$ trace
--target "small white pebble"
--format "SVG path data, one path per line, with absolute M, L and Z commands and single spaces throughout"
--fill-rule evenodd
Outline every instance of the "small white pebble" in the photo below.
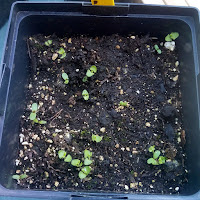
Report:
M 145 125 L 148 127 L 150 127 L 152 125 L 148 122 L 147 121 Z
M 47 141 L 48 143 L 52 143 L 54 142 L 50 139 L 48 139 Z
M 177 71 L 176 68 L 172 68 L 174 69 L 171 71 L 176 72 Z
M 59 54 L 55 53 L 52 55 L 52 59 L 53 61 L 57 59 L 58 55 Z
M 31 89 L 32 88 L 32 84 L 29 84 L 28 88 Z
M 179 191 L 179 187 L 177 187 L 176 186 L 175 191 Z
M 137 154 L 139 152 L 135 150 L 134 151 L 133 149 L 132 154 Z
M 99 156 L 99 160 L 103 161 L 104 159 L 104 157 L 103 156 Z
M 20 139 L 20 143 L 23 143 L 24 135 L 22 134 L 19 135 Z
M 174 76 L 172 80 L 174 81 L 174 82 L 178 80 L 179 76 L 177 74 L 175 77 Z
M 181 142 L 181 138 L 179 136 L 177 139 L 178 144 L 179 143 Z
M 79 72 L 79 69 L 74 70 L 77 72 Z
M 57 187 L 58 187 L 59 183 L 58 181 L 55 181 L 54 185 Z
M 128 147 L 126 147 L 126 151 L 130 151 L 130 148 Z
M 32 148 L 33 146 L 33 144 L 31 143 L 29 143 L 29 147 Z
M 165 42 L 164 44 L 165 48 L 169 49 L 170 51 L 174 51 L 175 47 L 175 42 L 173 41 L 169 42 Z
M 56 101 L 54 100 L 52 100 L 52 105 L 55 105 Z
M 18 166 L 20 162 L 20 160 L 16 159 L 15 162 L 16 166 Z
M 32 139 L 36 140 L 38 136 L 39 135 L 34 135 L 33 134 Z
M 21 143 L 23 144 L 21 145 L 28 145 L 30 144 L 26 141 Z
M 99 130 L 103 133 L 106 131 L 105 127 L 103 127 Z
M 46 185 L 46 188 L 49 189 L 52 187 L 50 185 Z
M 30 179 L 29 182 L 31 185 L 33 182 L 33 180 Z
M 137 92 L 135 93 L 140 94 L 140 91 L 138 90 L 135 91 Z
M 135 39 L 135 36 L 132 36 L 129 38 L 134 39 Z
M 72 43 L 72 39 L 70 37 L 68 40 L 68 43 L 72 44 L 70 43 Z
M 62 130 L 60 129 L 55 129 L 56 134 L 57 133 L 62 132 Z
M 139 183 L 130 183 L 130 188 L 136 188 L 138 184 Z
M 128 185 L 126 185 L 124 186 L 125 190 L 129 190 L 129 189 Z
M 124 93 L 122 89 L 120 91 L 120 95 L 123 95 Z
M 25 155 L 24 160 L 28 160 L 28 157 L 26 156 Z
M 43 106 L 43 102 L 40 101 L 39 104 L 40 108 L 41 107 Z
M 123 151 L 126 149 L 123 147 L 120 149 Z
M 176 61 L 175 64 L 176 67 L 180 66 L 179 65 L 179 61 Z

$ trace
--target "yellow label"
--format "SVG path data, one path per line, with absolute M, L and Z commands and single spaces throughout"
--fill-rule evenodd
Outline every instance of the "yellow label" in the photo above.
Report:
M 91 0 L 92 4 L 92 5 L 105 6 L 114 6 L 115 5 L 114 0 Z

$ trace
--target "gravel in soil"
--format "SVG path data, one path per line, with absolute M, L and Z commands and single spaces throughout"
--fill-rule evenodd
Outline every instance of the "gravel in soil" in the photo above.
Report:
M 187 171 L 184 165 L 185 156 L 184 152 L 185 132 L 182 126 L 182 118 L 181 95 L 179 81 L 179 64 L 176 50 L 172 51 L 168 50 L 155 38 L 148 36 L 123 36 L 115 35 L 98 37 L 76 36 L 61 39 L 54 35 L 49 36 L 35 35 L 27 40 L 29 55 L 31 59 L 30 68 L 30 78 L 26 96 L 27 104 L 24 113 L 21 118 L 19 140 L 19 153 L 16 162 L 16 174 L 28 174 L 27 178 L 17 182 L 16 187 L 33 189 L 70 190 L 93 190 L 123 192 L 161 193 L 172 194 L 181 192 L 187 180 Z M 88 149 L 93 153 L 92 158 L 91 173 L 83 180 L 78 179 L 78 169 L 58 158 L 58 152 L 62 148 L 74 158 L 83 159 L 83 150 Z M 165 164 L 155 166 L 147 164 L 147 160 L 153 156 L 147 149 L 153 145 L 168 159 Z M 39 107 L 37 114 L 38 119 L 47 121 L 47 124 L 42 125 L 35 123 L 33 124 L 29 118 L 32 103 L 37 103 Z M 85 82 L 81 81 L 92 64 L 97 67 L 97 72 Z M 98 143 L 92 141 L 92 133 L 103 137 L 102 141 Z M 82 92 L 85 88 L 89 94 L 89 98 L 86 102 L 82 96 Z M 69 83 L 65 85 L 62 76 L 64 72 L 69 76 Z M 62 47 L 67 55 L 62 59 L 58 51 Z M 156 43 L 163 53 L 158 54 L 154 48 Z M 45 42 L 51 39 L 53 43 L 46 47 Z M 120 105 L 120 101 L 126 102 L 126 106 Z

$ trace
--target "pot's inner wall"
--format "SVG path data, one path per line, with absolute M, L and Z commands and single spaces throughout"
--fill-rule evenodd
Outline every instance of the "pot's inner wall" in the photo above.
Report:
M 48 16 L 43 15 L 39 16 L 35 15 L 24 18 L 20 24 L 17 40 L 14 62 L 12 66 L 12 77 L 9 94 L 9 98 L 7 108 L 1 147 L 0 154 L 1 158 L 0 163 L 0 183 L 7 188 L 13 188 L 11 175 L 16 172 L 14 172 L 15 159 L 17 158 L 19 141 L 18 137 L 19 133 L 19 120 L 25 106 L 25 96 L 27 83 L 27 79 L 29 72 L 29 62 L 26 38 L 29 36 L 40 33 L 46 35 L 55 33 L 57 35 L 62 37 L 62 36 L 78 34 L 88 34 L 92 36 L 101 35 L 107 35 L 115 33 L 126 34 L 133 32 L 135 34 L 144 35 L 149 34 L 158 37 L 162 41 L 167 34 L 173 31 L 177 31 L 181 34 L 177 40 L 181 73 L 181 83 L 184 118 L 184 127 L 186 131 L 187 145 L 186 143 L 187 164 L 189 172 L 189 181 L 185 189 L 184 194 L 192 194 L 198 191 L 200 187 L 200 180 L 198 177 L 200 170 L 200 137 L 198 128 L 199 124 L 198 107 L 196 91 L 197 91 L 193 49 L 191 31 L 189 27 L 186 23 L 179 20 L 135 17 L 108 17 L 74 16 L 56 16 L 52 15 Z

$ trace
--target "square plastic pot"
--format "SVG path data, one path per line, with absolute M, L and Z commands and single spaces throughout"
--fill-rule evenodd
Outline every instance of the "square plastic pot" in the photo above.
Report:
M 3 59 L 0 66 L 0 159 L 0 196 L 30 197 L 35 198 L 46 198 L 79 200 L 90 199 L 126 199 L 151 200 L 156 198 L 162 200 L 195 200 L 200 199 L 200 129 L 199 86 L 200 82 L 199 71 L 199 35 L 199 12 L 195 8 L 145 5 L 135 4 L 118 4 L 114 7 L 94 7 L 87 3 L 75 2 L 50 3 L 40 2 L 35 3 L 25 2 L 16 2 L 12 7 L 9 22 L 9 26 Z M 121 193 L 105 193 L 98 191 L 75 192 L 67 191 L 52 191 L 18 190 L 13 188 L 12 179 L 12 175 L 18 151 L 19 119 L 23 112 L 25 105 L 25 86 L 27 83 L 29 61 L 26 39 L 29 36 L 40 33 L 47 35 L 54 33 L 61 37 L 67 33 L 72 34 L 107 35 L 116 33 L 121 34 L 127 34 L 131 32 L 141 35 L 149 34 L 162 39 L 171 31 L 177 31 L 181 34 L 177 41 L 177 45 L 181 72 L 180 78 L 182 95 L 182 101 L 184 116 L 184 127 L 186 131 L 186 137 L 187 141 L 186 146 L 187 166 L 189 174 L 188 184 L 185 187 L 184 192 L 179 195 L 129 194 Z

